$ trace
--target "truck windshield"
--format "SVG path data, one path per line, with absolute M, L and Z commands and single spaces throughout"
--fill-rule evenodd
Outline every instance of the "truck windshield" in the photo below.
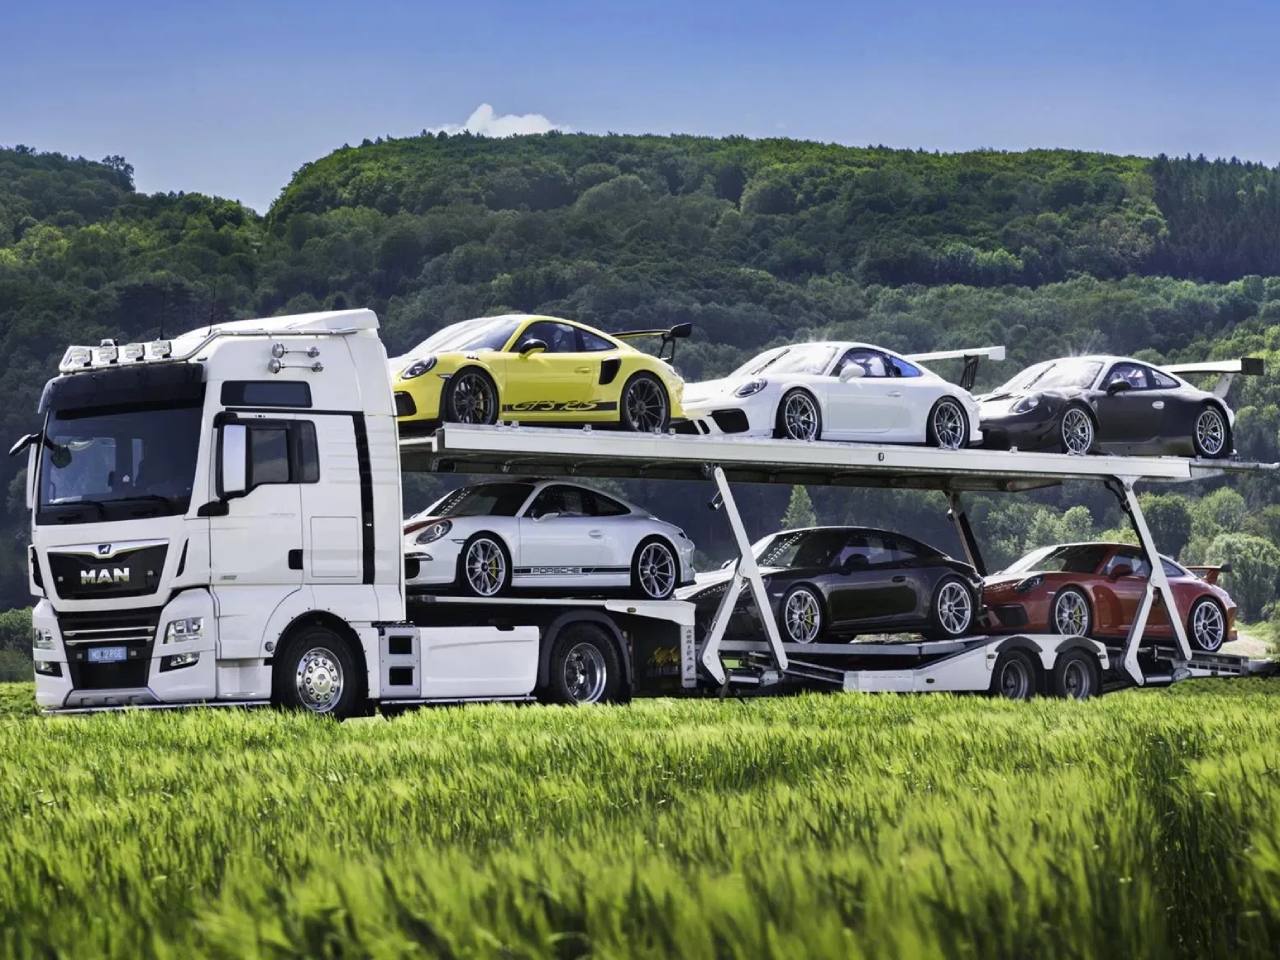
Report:
M 50 412 L 41 453 L 37 523 L 79 523 L 185 513 L 190 504 L 200 435 L 201 407 L 197 404 L 162 407 L 150 404 Z

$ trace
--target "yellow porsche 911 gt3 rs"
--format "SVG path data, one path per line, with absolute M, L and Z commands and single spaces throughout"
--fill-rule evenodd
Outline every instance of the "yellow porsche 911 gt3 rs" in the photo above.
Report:
M 567 425 L 616 423 L 629 430 L 648 432 L 664 431 L 672 421 L 682 419 L 683 382 L 671 366 L 676 340 L 690 335 L 689 323 L 667 329 L 608 334 L 576 322 L 546 316 L 506 315 L 463 321 L 440 330 L 401 357 L 391 359 L 397 413 L 402 435 L 429 431 L 442 422 L 489 424 L 504 421 Z M 659 357 L 644 353 L 625 342 L 638 337 L 661 337 Z

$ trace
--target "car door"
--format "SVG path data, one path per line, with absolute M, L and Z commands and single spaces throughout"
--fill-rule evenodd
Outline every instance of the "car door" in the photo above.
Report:
M 534 583 L 555 586 L 588 586 L 602 578 L 604 568 L 615 566 L 607 518 L 592 516 L 582 489 L 568 484 L 549 484 L 540 491 L 519 519 L 520 555 L 514 564 L 516 579 L 525 578 Z
M 872 531 L 852 531 L 844 546 L 834 558 L 829 600 L 833 625 L 838 629 L 857 629 L 880 624 L 902 610 L 904 602 L 903 588 L 906 578 L 904 573 L 895 567 L 896 559 L 881 535 Z
M 1113 364 L 1100 383 L 1101 393 L 1096 402 L 1100 443 L 1141 444 L 1153 436 L 1164 416 L 1158 409 L 1153 409 L 1147 370 L 1144 365 L 1129 361 L 1120 361 Z M 1117 392 L 1110 392 L 1113 385 L 1120 382 L 1129 383 L 1129 388 Z
M 1200 402 L 1189 398 L 1184 392 L 1182 384 L 1171 376 L 1155 368 L 1147 368 L 1151 387 L 1148 394 L 1152 408 L 1155 414 L 1152 418 L 1152 432 L 1148 439 L 1152 445 L 1188 439 L 1200 407 Z
M 823 435 L 835 439 L 870 440 L 881 438 L 892 430 L 901 417 L 904 405 L 903 388 L 895 377 L 888 357 L 880 351 L 865 347 L 855 347 L 846 351 L 833 368 L 827 399 L 827 420 L 823 426 Z M 857 368 L 862 374 L 849 378 L 846 372 L 851 368 Z
M 548 320 L 539 320 L 529 324 L 502 358 L 506 373 L 506 387 L 502 402 L 504 419 L 550 420 L 571 421 L 590 408 L 594 389 L 593 372 L 598 373 L 598 361 L 582 351 L 577 328 L 567 323 Z M 545 349 L 530 351 L 526 349 L 532 340 L 545 343 Z
M 1136 548 L 1122 548 L 1114 551 L 1103 564 L 1099 571 L 1101 582 L 1095 589 L 1095 595 L 1097 622 L 1094 629 L 1109 635 L 1124 635 L 1133 622 L 1147 587 L 1150 570 L 1149 564 Z M 1122 572 L 1127 567 L 1128 573 Z

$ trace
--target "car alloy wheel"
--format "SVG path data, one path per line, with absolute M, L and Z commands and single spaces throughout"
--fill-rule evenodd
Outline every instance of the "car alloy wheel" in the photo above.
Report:
M 500 592 L 505 584 L 507 571 L 507 563 L 504 551 L 494 540 L 487 538 L 478 538 L 468 545 L 464 558 L 464 573 L 469 589 L 478 596 L 487 597 L 494 596 Z
M 667 399 L 665 391 L 657 380 L 648 376 L 637 376 L 628 383 L 624 392 L 623 401 L 624 423 L 630 430 L 649 433 L 660 432 L 665 429 L 669 419 Z
M 344 675 L 341 661 L 335 653 L 326 647 L 316 646 L 307 650 L 300 659 L 295 672 L 295 688 L 299 702 L 306 709 L 315 713 L 331 713 L 341 700 L 344 686 Z
M 677 582 L 676 562 L 671 550 L 666 544 L 656 540 L 646 544 L 641 550 L 636 563 L 639 584 L 644 595 L 651 599 L 666 599 L 673 591 Z
M 1064 452 L 1075 455 L 1084 455 L 1090 452 L 1094 443 L 1094 427 L 1092 419 L 1086 411 L 1079 407 L 1070 407 L 1064 412 L 1061 422 L 1061 436 Z
M 1225 618 L 1220 607 L 1213 600 L 1201 599 L 1194 607 L 1190 617 L 1191 637 L 1196 646 L 1207 652 L 1218 651 L 1225 639 Z
M 1199 414 L 1195 423 L 1195 437 L 1197 452 L 1205 457 L 1216 458 L 1223 455 L 1226 444 L 1227 432 L 1225 421 L 1221 413 L 1216 407 L 1207 406 Z
M 1090 625 L 1090 615 L 1087 598 L 1076 589 L 1067 589 L 1059 593 L 1053 603 L 1053 626 L 1059 634 L 1074 636 L 1087 636 Z
M 965 415 L 959 404 L 950 399 L 943 399 L 938 402 L 933 409 L 931 420 L 933 438 L 937 447 L 952 450 L 960 449 L 967 443 Z
M 786 438 L 797 440 L 817 440 L 819 429 L 819 416 L 816 404 L 812 397 L 804 391 L 794 391 L 784 399 L 782 415 L 783 433 Z
M 455 375 L 449 386 L 448 419 L 452 422 L 467 424 L 491 424 L 496 422 L 497 405 L 496 396 L 491 381 L 483 374 L 475 370 L 469 370 Z
M 801 587 L 791 592 L 787 597 L 784 604 L 783 619 L 787 638 L 793 642 L 805 644 L 814 642 L 820 636 L 822 615 L 820 602 L 815 594 L 808 588 Z
M 608 672 L 604 657 L 596 645 L 588 642 L 579 642 L 569 649 L 563 661 L 563 685 L 565 693 L 573 703 L 584 704 L 598 702 L 601 698 L 608 680 Z
M 967 588 L 957 580 L 952 580 L 943 584 L 938 593 L 936 611 L 939 624 L 949 636 L 961 636 L 968 630 L 972 617 L 972 599 Z

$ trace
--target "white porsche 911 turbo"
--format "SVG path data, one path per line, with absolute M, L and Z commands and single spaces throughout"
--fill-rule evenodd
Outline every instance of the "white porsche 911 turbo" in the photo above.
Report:
M 448 588 L 471 596 L 494 597 L 511 588 L 537 588 L 579 593 L 628 594 L 647 599 L 667 599 L 679 585 L 693 581 L 692 557 L 694 545 L 681 529 L 657 518 L 644 509 L 584 485 L 556 480 L 526 480 L 491 481 L 456 489 L 404 523 L 404 543 L 408 588 Z
M 1004 347 L 903 355 L 872 345 L 849 342 L 818 342 L 777 347 L 760 354 L 720 380 L 686 384 L 683 403 L 686 420 L 682 432 L 814 440 L 818 439 L 920 444 L 956 449 L 980 443 L 978 404 L 970 393 L 978 358 L 1004 359 Z M 921 365 L 923 361 L 965 358 L 965 372 L 960 384 L 949 382 Z

